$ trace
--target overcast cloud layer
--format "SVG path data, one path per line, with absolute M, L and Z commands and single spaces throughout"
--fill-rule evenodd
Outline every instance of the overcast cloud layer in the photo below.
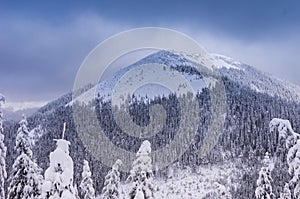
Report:
M 299 54 L 300 50 L 300 4 L 295 1 L 287 1 L 283 4 L 273 1 L 266 1 L 262 4 L 259 0 L 244 4 L 239 1 L 200 1 L 187 3 L 183 1 L 179 3 L 172 1 L 144 3 L 127 2 L 95 3 L 85 4 L 66 0 L 63 4 L 51 0 L 51 3 L 41 5 L 36 2 L 28 3 L 0 3 L 0 91 L 7 96 L 8 100 L 17 102 L 24 101 L 49 101 L 71 90 L 76 73 L 81 63 L 85 57 L 95 46 L 108 37 L 116 33 L 132 28 L 148 26 L 156 26 L 172 28 L 187 34 L 197 40 L 207 51 L 227 55 L 248 64 L 252 65 L 261 70 L 300 85 L 300 58 Z

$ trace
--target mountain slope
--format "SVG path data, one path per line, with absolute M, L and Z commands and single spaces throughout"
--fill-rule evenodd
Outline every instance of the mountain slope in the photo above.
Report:
M 178 160 L 181 165 L 193 167 L 209 163 L 210 164 L 222 163 L 224 159 L 223 154 L 230 159 L 239 157 L 244 160 L 249 160 L 249 151 L 257 156 L 249 164 L 256 165 L 265 152 L 275 153 L 277 141 L 276 135 L 270 134 L 268 126 L 270 120 L 275 117 L 289 119 L 297 132 L 300 125 L 300 107 L 297 100 L 299 96 L 298 87 L 287 84 L 255 69 L 230 58 L 218 55 L 211 55 L 210 59 L 213 61 L 213 65 L 222 75 L 226 91 L 227 101 L 227 113 L 224 128 L 214 149 L 205 157 L 199 157 L 199 150 L 210 120 L 210 103 L 209 92 L 205 88 L 197 95 L 201 109 L 201 123 L 194 142 Z M 75 181 L 78 185 L 81 179 L 80 174 L 82 170 L 81 162 L 85 159 L 89 160 L 97 193 L 101 191 L 103 184 L 103 178 L 108 170 L 103 164 L 86 149 L 76 131 L 73 116 L 72 106 L 64 106 L 73 104 L 70 93 L 43 107 L 35 114 L 28 118 L 29 128 L 32 129 L 40 125 L 44 133 L 39 137 L 34 147 L 35 156 L 40 166 L 44 169 L 48 167 L 49 161 L 49 154 L 55 147 L 54 139 L 61 137 L 63 122 L 67 123 L 66 139 L 71 142 L 70 151 L 72 157 L 76 157 L 75 166 Z M 163 63 L 178 71 L 192 83 L 198 82 L 202 84 L 202 76 L 192 69 L 194 65 L 203 62 L 199 56 L 165 51 L 161 51 L 147 57 L 132 65 L 122 69 L 111 78 L 93 87 L 88 86 L 80 91 L 82 97 L 89 94 L 93 97 L 95 91 L 99 92 L 100 96 L 107 95 L 103 101 L 99 100 L 96 105 L 99 115 L 97 123 L 87 123 L 87 127 L 100 124 L 108 138 L 119 147 L 129 151 L 136 152 L 142 140 L 127 135 L 116 125 L 111 110 L 110 94 L 114 85 L 124 74 L 132 69 L 138 68 L 141 63 Z M 149 121 L 149 106 L 158 103 L 164 106 L 168 114 L 167 123 L 163 130 L 151 139 L 153 150 L 166 145 L 175 136 L 179 121 L 178 117 L 180 109 L 175 95 L 167 95 L 154 98 L 147 102 L 135 100 L 130 110 L 133 120 L 140 125 L 147 125 Z M 240 187 L 237 187 L 238 195 L 245 196 L 240 198 L 254 198 L 253 189 L 257 176 L 256 170 L 240 169 L 244 176 L 240 182 Z M 9 154 L 14 154 L 13 149 L 17 124 L 10 124 L 6 123 L 6 142 Z M 274 179 L 284 179 L 277 182 L 274 186 L 283 187 L 279 184 L 285 181 L 284 173 L 277 173 Z M 88 118 L 92 107 L 85 106 L 80 113 Z M 10 155 L 7 161 L 8 168 L 11 168 L 13 155 Z M 123 178 L 128 174 L 122 173 Z M 202 85 L 195 85 L 202 89 Z
M 210 54 L 208 59 L 212 62 L 212 67 L 219 71 L 222 77 L 225 77 L 243 86 L 248 87 L 256 92 L 265 93 L 271 96 L 276 96 L 289 101 L 300 102 L 300 87 L 291 83 L 279 79 L 258 70 L 251 66 L 242 63 L 226 56 L 214 54 Z M 105 99 L 110 99 L 115 85 L 122 76 L 128 72 L 145 64 L 163 64 L 182 73 L 184 76 L 190 83 L 194 89 L 198 90 L 204 87 L 199 84 L 203 84 L 203 80 L 201 80 L 201 74 L 199 74 L 193 69 L 196 65 L 200 65 L 206 63 L 204 58 L 198 55 L 192 55 L 181 53 L 166 51 L 159 51 L 159 52 L 152 54 L 129 66 L 122 69 L 109 79 L 101 82 L 84 93 L 75 99 L 82 102 L 88 101 L 98 95 Z M 138 80 L 132 80 L 131 84 L 139 84 Z M 162 93 L 164 91 L 159 91 L 155 89 L 158 93 Z M 127 88 L 125 84 L 123 88 Z M 72 105 L 71 101 L 68 105 Z

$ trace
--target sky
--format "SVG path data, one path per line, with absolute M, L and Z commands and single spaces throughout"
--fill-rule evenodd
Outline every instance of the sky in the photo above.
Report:
M 0 90 L 11 103 L 30 102 L 43 102 L 50 101 L 72 90 L 75 77 L 78 69 L 88 53 L 102 41 L 114 34 L 133 28 L 147 27 L 152 26 L 170 28 L 184 33 L 195 39 L 209 52 L 226 55 L 283 79 L 287 79 L 293 83 L 300 85 L 300 46 L 300 2 L 295 0 L 278 1 L 274 0 L 261 0 L 242 1 L 238 0 L 176 1 L 137 0 L 125 1 L 70 1 L 32 1 L 0 1 Z

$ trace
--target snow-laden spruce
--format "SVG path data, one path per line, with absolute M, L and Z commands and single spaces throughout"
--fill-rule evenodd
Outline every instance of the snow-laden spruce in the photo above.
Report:
M 2 120 L 3 122 L 3 117 L 2 106 L 5 101 L 5 97 L 1 94 L 0 95 L 0 198 L 5 198 L 5 192 L 4 183 L 7 176 L 6 169 L 6 161 L 5 163 L 6 153 L 7 149 L 4 143 L 4 132 L 3 125 Z
M 73 161 L 69 154 L 69 148 L 70 142 L 64 139 L 65 127 L 64 123 L 64 127 L 62 139 L 55 140 L 57 147 L 54 151 L 50 153 L 50 164 L 49 168 L 45 172 L 44 177 L 45 179 L 42 190 L 43 194 L 42 195 L 43 198 L 56 199 L 76 199 L 78 198 L 76 189 L 73 185 L 73 178 L 74 174 L 73 165 Z
M 23 115 L 23 119 L 19 122 L 20 126 L 18 129 L 18 133 L 16 139 L 16 144 L 15 149 L 18 155 L 13 165 L 9 180 L 10 182 L 8 189 L 8 199 L 36 199 L 40 197 L 41 193 L 41 187 L 43 180 L 43 178 L 41 174 L 41 170 L 38 166 L 32 159 L 32 151 L 30 147 L 30 139 L 29 139 L 27 126 L 28 124 L 25 115 Z
M 300 135 L 294 131 L 289 120 L 286 120 L 275 118 L 270 122 L 270 130 L 273 131 L 277 130 L 279 139 L 279 145 L 281 140 L 285 141 L 286 148 L 289 150 L 287 156 L 288 171 L 292 178 L 285 186 L 283 192 L 284 193 L 281 193 L 280 199 L 291 199 L 291 190 L 293 190 L 293 196 L 296 198 L 300 198 L 300 167 L 299 169 L 300 161 Z
M 272 181 L 271 172 L 273 168 L 273 164 L 269 157 L 269 156 L 268 152 L 267 152 L 263 161 L 263 167 L 261 168 L 257 182 L 257 187 L 255 191 L 255 197 L 258 199 L 271 199 L 275 198 L 275 195 L 273 193 L 272 184 L 271 186 Z
M 146 141 L 143 142 L 136 155 L 137 157 L 136 159 L 133 163 L 133 167 L 131 171 L 127 181 L 132 183 L 132 187 L 129 193 L 129 198 L 133 198 L 152 199 L 154 198 L 154 193 L 153 178 L 152 161 L 150 156 L 151 152 L 151 146 L 150 142 L 146 140 Z
M 282 139 L 285 140 L 285 144 L 287 149 L 288 149 L 294 145 L 295 144 L 296 144 L 297 139 L 300 139 L 300 135 L 294 131 L 289 120 L 286 120 L 277 118 L 273 118 L 270 123 L 269 126 L 271 132 L 277 131 L 278 133 L 279 144 Z
M 90 169 L 89 164 L 87 160 L 84 160 L 83 165 L 82 180 L 80 186 L 81 190 L 81 194 L 83 198 L 84 199 L 95 199 L 95 191 L 93 185 L 92 174 Z
M 121 160 L 118 159 L 112 167 L 110 171 L 108 173 L 105 178 L 104 186 L 102 191 L 102 195 L 101 199 L 119 199 L 120 197 L 120 192 L 119 188 L 120 180 L 120 174 L 119 169 L 122 163 Z
M 293 176 L 289 183 L 291 184 L 294 189 L 294 194 L 293 194 L 295 198 L 300 198 L 300 158 L 300 140 L 297 140 L 296 144 L 292 147 L 289 150 L 287 156 L 287 162 L 289 167 L 289 171 L 288 169 L 290 175 Z
M 284 188 L 283 193 L 280 194 L 280 198 L 278 199 L 292 199 L 292 195 L 290 191 L 290 189 L 288 183 L 286 183 Z

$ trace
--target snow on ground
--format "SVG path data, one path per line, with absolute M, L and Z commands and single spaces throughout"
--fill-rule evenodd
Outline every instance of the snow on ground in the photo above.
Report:
M 177 71 L 170 68 L 179 66 L 184 67 L 193 67 L 198 64 L 205 66 L 209 69 L 215 67 L 219 69 L 222 68 L 244 70 L 241 66 L 241 63 L 231 58 L 222 55 L 208 54 L 205 56 L 198 54 L 189 54 L 182 52 L 178 52 L 160 51 L 149 56 L 131 65 L 120 70 L 113 76 L 103 81 L 76 98 L 75 101 L 86 104 L 100 94 L 104 101 L 105 100 L 110 99 L 115 86 L 123 76 L 139 71 L 139 74 L 129 76 L 131 80 L 122 84 L 124 92 L 133 85 L 140 85 L 148 79 L 148 85 L 151 79 L 155 82 L 160 82 L 160 84 L 164 83 L 166 85 L 172 85 L 172 80 L 174 83 L 174 75 Z M 205 81 L 196 74 L 189 74 L 185 72 L 183 75 L 186 80 L 195 91 L 200 90 L 208 86 L 211 81 L 210 79 Z M 140 88 L 139 94 L 153 99 L 158 94 L 152 94 L 149 89 L 142 91 Z M 151 67 L 146 64 L 154 64 L 169 65 L 161 71 L 159 67 Z M 155 87 L 155 91 L 159 93 L 164 93 L 166 89 L 157 89 L 159 87 Z M 72 105 L 74 101 L 70 101 L 66 106 Z M 169 84 L 165 81 L 169 80 Z M 157 91 L 161 90 L 161 92 Z
M 153 98 L 159 94 L 163 94 L 168 95 L 172 89 L 169 89 L 172 87 L 174 92 L 181 94 L 185 93 L 187 90 L 200 91 L 207 86 L 205 81 L 197 75 L 183 74 L 185 82 L 181 76 L 181 73 L 171 68 L 166 68 L 161 65 L 149 65 L 139 68 L 129 67 L 120 71 L 113 77 L 98 84 L 79 96 L 74 100 L 66 104 L 66 106 L 71 106 L 75 100 L 81 104 L 87 104 L 94 99 L 100 94 L 103 100 L 107 100 L 111 98 L 114 92 L 118 94 L 123 93 L 123 98 L 124 100 L 129 93 L 133 94 L 136 90 L 138 95 L 144 97 Z M 143 89 L 127 90 L 131 88 L 135 88 L 135 85 L 143 86 L 147 85 L 147 87 L 143 87 Z M 177 88 L 174 83 L 179 81 L 184 82 L 184 84 L 180 84 Z M 168 85 L 170 88 L 164 87 Z M 117 98 L 117 100 L 121 100 L 121 98 Z M 163 73 L 165 75 L 159 75 Z M 124 79 L 122 78 L 127 77 Z M 181 77 L 182 79 L 178 78 Z
M 218 193 L 229 192 L 229 186 L 234 187 L 238 187 L 238 171 L 233 163 L 229 162 L 221 165 L 205 165 L 198 168 L 195 173 L 192 173 L 190 168 L 174 171 L 173 177 L 166 180 L 164 179 L 155 179 L 153 184 L 155 185 L 157 190 L 156 193 L 155 198 L 164 199 L 200 199 L 208 194 L 216 192 Z M 121 198 L 125 197 L 124 193 L 128 193 L 129 188 L 130 190 L 130 185 L 124 184 L 121 183 Z
M 219 69 L 221 68 L 232 69 L 241 70 L 245 70 L 241 67 L 239 66 L 243 65 L 242 63 L 230 57 L 229 57 L 222 55 L 212 53 L 205 56 L 198 54 L 189 54 L 181 52 L 176 54 L 178 55 L 192 62 L 203 65 L 209 68 L 211 67 L 215 67 Z M 176 53 L 176 52 L 174 53 L 175 55 Z
M 240 70 L 245 70 L 239 66 L 243 65 L 242 64 L 241 62 L 237 61 L 232 58 L 223 55 L 215 54 L 210 54 L 210 58 L 211 60 L 214 64 L 214 66 L 220 69 L 221 68 L 233 69 Z
M 261 92 L 255 84 L 251 84 L 250 87 L 251 89 L 259 93 L 260 92 Z

